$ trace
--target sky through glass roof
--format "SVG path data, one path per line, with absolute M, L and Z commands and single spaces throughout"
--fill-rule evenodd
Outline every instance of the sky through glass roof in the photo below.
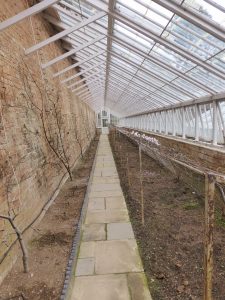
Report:
M 96 111 L 105 105 L 117 114 L 124 116 L 166 106 L 213 95 L 225 91 L 225 1 L 213 0 L 122 0 L 66 0 L 54 5 L 61 23 L 52 24 L 58 27 L 67 28 L 94 16 L 100 12 L 106 12 L 104 16 L 69 34 L 67 38 L 63 39 L 63 46 L 67 51 L 87 44 L 71 57 L 77 62 L 82 76 L 84 88 L 78 86 L 71 80 L 67 81 L 68 86 L 72 86 L 74 93 L 78 89 L 78 96 L 91 105 Z M 62 76 L 67 77 L 66 71 Z

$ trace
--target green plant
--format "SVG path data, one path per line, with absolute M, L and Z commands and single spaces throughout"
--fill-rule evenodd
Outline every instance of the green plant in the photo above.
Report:
M 200 204 L 197 202 L 191 202 L 184 204 L 183 207 L 185 210 L 193 210 L 199 208 Z
M 215 224 L 220 227 L 224 227 L 225 229 L 225 219 L 222 214 L 222 212 L 217 209 L 215 212 Z

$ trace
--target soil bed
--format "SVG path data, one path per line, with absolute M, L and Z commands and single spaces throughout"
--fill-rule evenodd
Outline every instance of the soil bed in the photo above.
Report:
M 144 198 L 144 205 L 145 225 L 142 226 L 141 219 L 140 180 L 138 147 L 121 134 L 116 136 L 111 131 L 110 136 L 110 141 L 121 183 L 127 204 L 130 216 L 144 266 L 152 296 L 154 300 L 162 300 L 166 299 L 171 300 L 198 300 L 202 299 L 203 285 L 203 268 L 204 210 L 204 199 L 196 194 L 191 187 L 187 186 L 155 161 L 146 155 L 142 153 Z M 216 218 L 214 242 L 215 261 L 214 268 L 213 300 L 224 300 L 225 290 L 225 223 L 216 213 Z
M 69 256 L 73 238 L 75 234 L 90 174 L 95 155 L 99 138 L 97 135 L 86 152 L 83 159 L 73 171 L 73 181 L 68 180 L 62 188 L 59 194 L 39 224 L 33 227 L 34 231 L 32 239 L 28 245 L 29 253 L 29 262 L 30 274 L 24 274 L 20 256 L 16 263 L 11 271 L 5 279 L 0 287 L 0 300 L 54 300 L 59 299 L 64 282 L 65 272 Z

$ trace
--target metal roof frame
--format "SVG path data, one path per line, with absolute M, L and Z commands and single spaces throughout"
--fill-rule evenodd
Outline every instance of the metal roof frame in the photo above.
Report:
M 74 60 L 71 65 L 52 74 L 53 78 L 60 77 L 61 83 L 66 85 L 73 93 L 87 101 L 98 100 L 98 95 L 95 90 L 100 88 L 100 102 L 126 115 L 130 111 L 138 106 L 138 110 L 155 109 L 183 105 L 187 103 L 198 103 L 199 99 L 214 99 L 216 94 L 221 94 L 225 89 L 225 34 L 224 27 L 198 12 L 191 7 L 187 6 L 185 0 L 181 2 L 173 0 L 152 0 L 151 4 L 143 0 L 132 0 L 139 8 L 123 0 L 97 0 L 80 0 L 80 6 L 77 0 L 72 1 L 66 0 L 43 0 L 13 17 L 0 23 L 0 31 L 5 29 L 31 16 L 41 12 L 50 7 L 56 10 L 58 17 L 53 17 L 46 12 L 42 13 L 43 17 L 60 31 L 54 35 L 25 50 L 26 55 L 32 54 L 53 42 L 60 40 L 66 52 L 42 64 L 41 68 L 45 69 L 67 58 Z M 200 44 L 193 42 L 181 33 L 185 26 L 183 21 L 188 22 L 196 27 L 187 26 L 187 31 L 190 35 L 199 40 Z M 225 6 L 212 0 L 202 0 L 224 13 L 225 13 Z M 165 21 L 161 22 L 143 11 L 157 14 Z M 74 70 L 78 67 L 80 71 L 74 75 L 67 75 L 67 71 Z M 202 30 L 206 35 L 202 35 L 196 29 Z M 173 31 L 175 25 L 181 31 Z M 192 51 L 187 50 L 186 45 L 190 47 Z M 165 10 L 159 10 L 160 6 Z M 180 40 L 179 44 L 175 39 Z M 152 6 L 154 2 L 157 6 Z

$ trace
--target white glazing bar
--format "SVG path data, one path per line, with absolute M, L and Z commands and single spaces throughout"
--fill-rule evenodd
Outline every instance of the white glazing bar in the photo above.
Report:
M 102 74 L 103 70 L 99 70 L 85 77 L 78 81 L 74 82 L 74 83 L 67 86 L 69 88 L 76 86 L 84 81 L 86 81 L 88 79 L 92 78 L 94 76 L 98 76 L 100 78 L 104 78 L 104 75 Z
M 153 131 L 156 132 L 156 113 L 153 114 L 154 120 L 154 124 Z
M 159 133 L 161 133 L 162 127 L 161 128 L 162 124 L 162 119 L 161 121 L 162 117 L 162 112 L 159 112 Z
M 217 107 L 218 103 L 215 101 L 213 101 L 213 115 L 212 126 L 213 124 L 212 129 L 213 129 L 212 132 L 212 141 L 213 145 L 217 145 L 217 134 L 218 126 L 218 122 L 217 117 L 218 119 L 218 114 L 217 110 L 218 111 Z
M 102 88 L 102 85 L 98 85 L 93 88 L 88 89 L 90 90 L 82 91 L 76 94 L 78 96 L 83 96 L 88 93 L 90 93 L 96 90 L 98 90 Z
M 225 143 L 225 125 L 223 113 L 221 108 L 221 104 L 219 101 L 217 106 L 218 110 L 218 114 L 219 113 L 222 126 L 222 129 L 224 140 Z
M 140 33 L 149 38 L 171 50 L 197 65 L 202 67 L 212 73 L 220 77 L 221 78 L 225 79 L 225 73 L 216 67 L 200 59 L 193 55 L 189 52 L 182 48 L 177 46 L 171 41 L 163 37 L 156 35 L 154 31 L 144 25 L 142 25 L 138 23 L 130 18 L 117 12 L 113 12 L 108 11 L 108 9 L 107 5 L 102 2 L 98 0 L 86 0 L 86 2 L 95 7 L 98 9 L 102 10 L 113 16 L 115 19 Z
M 178 4 L 176 1 L 172 0 L 168 1 L 169 0 L 151 0 L 163 7 L 169 10 L 184 19 L 193 24 L 212 35 L 221 40 L 225 42 L 225 33 L 223 28 L 210 20 L 210 19 L 202 15 L 201 15 L 194 10 L 189 7 L 186 6 L 184 7 Z
M 66 29 L 59 33 L 37 44 L 26 50 L 25 49 L 25 54 L 27 55 L 32 53 L 51 43 L 56 41 L 62 38 L 79 29 L 105 16 L 107 14 L 103 12 L 100 12 L 95 15 L 83 21 L 76 25 Z
M 186 109 L 183 107 L 182 109 L 181 107 L 182 113 L 182 138 L 185 139 L 186 137 L 186 121 L 185 117 L 186 113 Z
M 82 101 L 91 101 L 89 100 L 93 99 L 98 96 L 99 98 L 102 94 L 102 91 L 98 92 L 97 92 L 90 94 L 92 95 L 88 95 L 84 97 L 80 97 Z
M 199 110 L 199 106 L 197 103 L 195 106 L 195 141 L 199 141 L 199 114 L 200 114 Z
M 172 135 L 175 136 L 176 136 L 176 132 L 175 121 L 175 109 L 172 109 L 171 113 L 172 111 Z
M 87 58 L 80 61 L 67 67 L 60 71 L 52 75 L 54 76 L 52 77 L 56 77 L 63 74 L 68 71 L 77 67 L 80 66 L 86 62 L 87 62 L 97 57 L 105 52 L 104 50 L 102 51 L 101 51 L 91 56 L 87 57 Z
M 120 60 L 122 60 L 126 62 L 130 65 L 136 68 L 157 80 L 161 82 L 162 83 L 166 84 L 171 87 L 176 89 L 190 97 L 191 97 L 195 96 L 193 94 L 172 82 L 165 80 L 162 76 L 158 76 L 156 73 L 152 72 L 148 69 L 146 67 L 140 66 L 136 63 L 131 60 L 118 55 L 113 52 L 112 51 L 112 55 L 116 57 Z
M 213 90 L 211 87 L 209 87 L 202 82 L 201 82 L 196 79 L 195 80 L 190 77 L 189 76 L 188 74 L 184 74 L 171 65 L 165 62 L 160 60 L 159 58 L 151 56 L 145 53 L 145 52 L 131 44 L 127 42 L 125 43 L 118 37 L 112 37 L 115 42 L 116 42 L 127 49 L 128 49 L 135 53 L 139 55 L 154 63 L 168 71 L 173 73 L 179 77 L 182 78 L 187 81 L 201 89 L 211 94 L 212 94 Z
M 168 135 L 168 111 L 165 111 L 165 134 Z
M 94 91 L 95 90 L 91 91 L 91 94 L 79 96 L 82 100 L 86 99 L 84 100 L 90 99 L 98 95 L 100 95 L 98 96 L 102 95 L 102 90 L 96 90 Z
M 0 23 L 0 31 L 4 30 L 9 27 L 23 20 L 44 10 L 50 6 L 60 1 L 58 0 L 45 0 L 27 9 L 8 19 Z
M 105 64 L 105 61 L 103 61 L 99 63 L 95 65 L 94 65 L 91 67 L 87 69 L 85 69 L 78 73 L 65 79 L 61 81 L 61 83 L 65 83 L 80 76 L 81 75 L 93 69 L 98 67 L 103 64 Z
M 146 115 L 145 118 L 145 129 L 147 132 L 148 128 L 148 115 Z
M 184 101 L 181 103 L 176 104 L 168 106 L 165 108 L 154 109 L 147 111 L 142 112 L 142 113 L 130 115 L 130 116 L 139 115 L 143 114 L 157 111 L 161 111 L 167 109 L 167 110 L 174 109 L 182 107 L 188 107 L 193 105 L 194 104 L 205 104 L 210 103 L 215 100 L 216 101 L 220 101 L 224 99 L 225 97 L 225 92 L 221 92 L 221 93 L 216 94 L 212 96 L 206 96 L 194 99 L 195 100 L 190 100 Z
M 87 82 L 81 86 L 77 87 L 79 88 L 73 89 L 72 88 L 72 92 L 79 92 L 77 91 L 82 90 L 86 88 L 91 84 L 96 83 L 96 84 L 99 83 L 103 83 L 103 81 L 98 78 L 97 78 L 93 80 L 92 80 L 89 82 Z
M 84 44 L 79 47 L 73 49 L 69 51 L 64 54 L 57 57 L 46 63 L 41 65 L 42 69 L 44 69 L 64 59 L 68 57 L 85 48 L 91 45 L 104 38 L 104 36 L 100 36 L 95 39 L 90 41 L 90 42 Z

